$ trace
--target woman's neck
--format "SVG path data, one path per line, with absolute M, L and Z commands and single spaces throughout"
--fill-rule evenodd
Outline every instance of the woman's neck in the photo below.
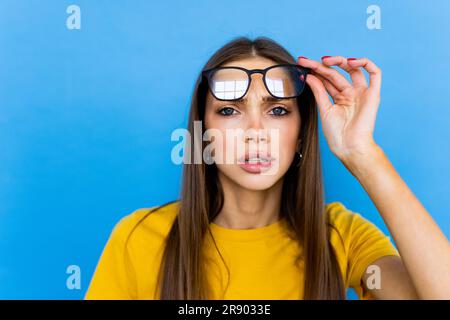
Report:
M 265 190 L 250 190 L 242 187 L 233 182 L 225 176 L 219 173 L 219 177 L 224 193 L 224 204 L 222 209 L 212 222 L 218 225 L 226 228 L 239 229 L 249 229 L 263 227 L 273 223 L 279 220 L 279 214 L 280 210 L 283 179 L 281 179 L 270 188 Z

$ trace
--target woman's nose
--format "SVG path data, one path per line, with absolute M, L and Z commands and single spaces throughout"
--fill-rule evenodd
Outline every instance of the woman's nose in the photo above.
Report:
M 261 106 L 259 101 L 255 100 L 248 105 L 246 124 L 244 129 L 246 132 L 246 141 L 249 139 L 253 139 L 255 142 L 259 142 L 261 140 L 267 140 L 268 135 L 266 126 L 263 115 L 261 112 Z
M 262 142 L 266 142 L 266 143 L 270 141 L 270 137 L 266 129 L 262 128 L 258 128 L 250 127 L 245 132 L 244 136 L 244 140 L 246 143 L 250 141 L 257 143 Z
M 248 116 L 247 123 L 247 128 L 249 129 L 258 130 L 262 130 L 264 129 L 264 125 L 259 105 L 255 107 L 252 107 L 250 111 L 249 109 L 247 115 Z

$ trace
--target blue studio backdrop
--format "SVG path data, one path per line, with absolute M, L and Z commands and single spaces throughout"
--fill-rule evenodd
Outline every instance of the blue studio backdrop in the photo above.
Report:
M 254 0 L 250 1 L 158 1 L 80 0 L 68 1 L 0 0 L 0 299 L 82 299 L 112 228 L 119 219 L 137 209 L 165 203 L 178 197 L 182 167 L 171 163 L 172 130 L 186 127 L 188 109 L 195 80 L 207 59 L 224 43 L 238 36 L 267 36 L 279 42 L 295 56 L 301 55 L 318 60 L 324 55 L 342 55 L 348 57 L 368 57 L 383 69 L 383 83 L 375 137 L 405 181 L 429 211 L 448 237 L 450 233 L 450 181 L 449 176 L 450 138 L 450 41 L 450 1 L 349 1 Z M 372 202 L 357 181 L 333 155 L 321 133 L 321 141 L 327 202 L 340 201 L 353 211 L 361 213 L 387 233 L 387 229 Z M 79 286 L 68 286 L 68 279 L 76 269 L 81 276 Z M 379 25 L 374 27 L 371 18 L 375 11 Z

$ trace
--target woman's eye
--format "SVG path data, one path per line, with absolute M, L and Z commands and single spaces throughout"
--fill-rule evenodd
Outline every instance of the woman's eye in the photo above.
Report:
M 221 115 L 228 116 L 234 115 L 234 113 L 232 112 L 236 111 L 236 110 L 230 107 L 225 107 L 223 108 L 218 111 Z
M 288 112 L 286 108 L 282 107 L 278 106 L 280 107 L 276 107 L 270 110 L 269 114 L 277 116 L 281 116 L 287 114 Z

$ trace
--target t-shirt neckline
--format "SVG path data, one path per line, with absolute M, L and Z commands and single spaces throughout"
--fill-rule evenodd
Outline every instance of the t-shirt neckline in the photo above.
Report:
M 269 239 L 274 236 L 282 234 L 284 230 L 284 225 L 286 222 L 286 218 L 282 217 L 276 221 L 266 226 L 248 229 L 239 229 L 229 228 L 223 227 L 213 222 L 210 222 L 210 229 L 214 237 L 216 237 L 227 240 L 236 241 L 253 241 L 258 240 Z

